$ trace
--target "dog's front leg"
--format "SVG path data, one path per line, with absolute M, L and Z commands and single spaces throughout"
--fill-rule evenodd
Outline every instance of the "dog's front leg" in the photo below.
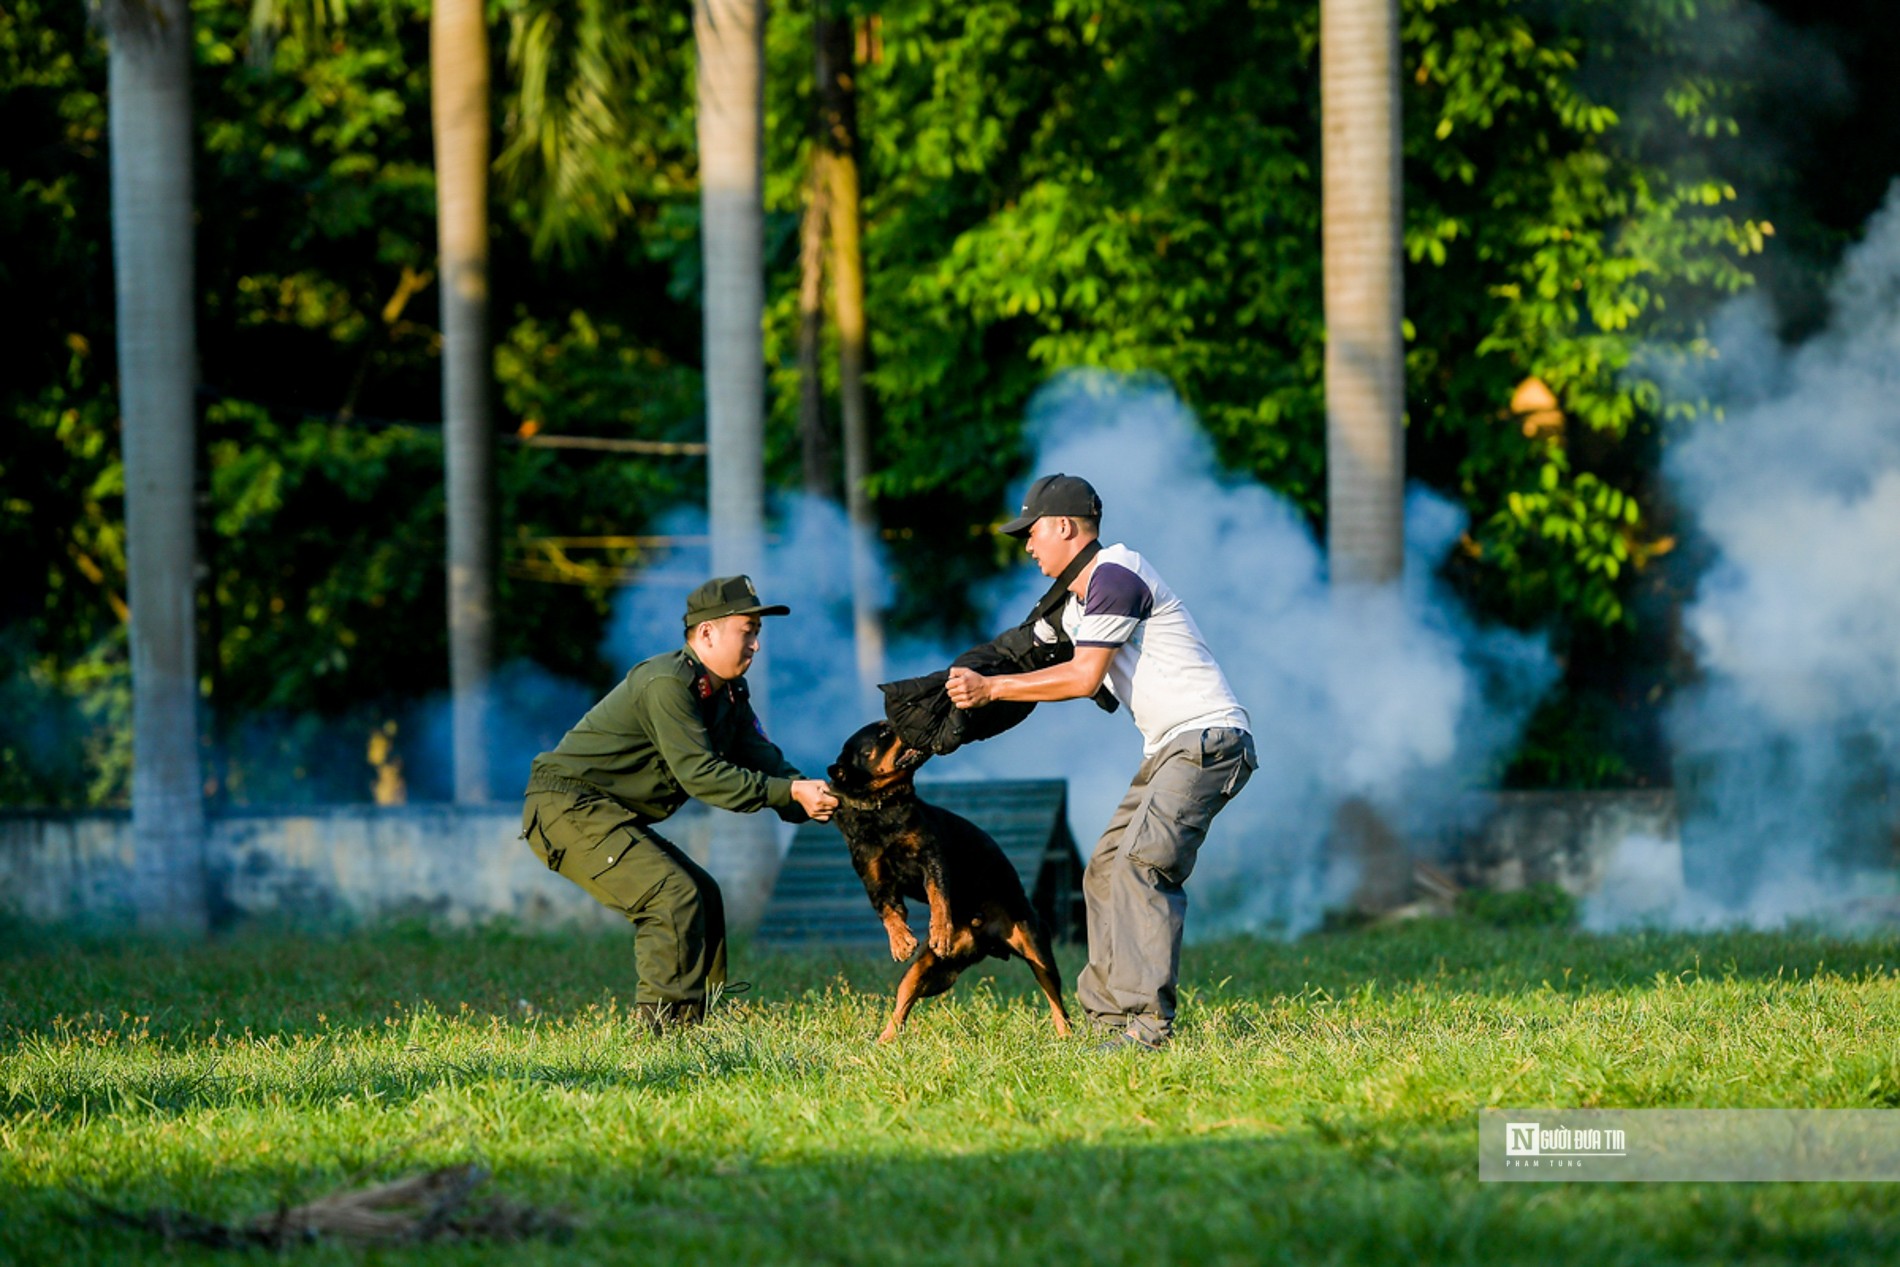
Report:
M 908 959 L 917 951 L 917 941 L 908 926 L 907 911 L 897 884 L 878 857 L 871 857 L 859 868 L 867 893 L 886 930 L 893 959 L 900 962 Z
M 924 864 L 926 897 L 929 905 L 928 945 L 936 955 L 943 958 L 952 958 L 955 936 L 942 866 L 941 858 L 933 854 L 926 857 Z
M 900 898 L 894 899 L 889 903 L 878 908 L 888 936 L 892 958 L 900 962 L 909 959 L 918 949 L 917 940 L 908 927 L 907 912 Z

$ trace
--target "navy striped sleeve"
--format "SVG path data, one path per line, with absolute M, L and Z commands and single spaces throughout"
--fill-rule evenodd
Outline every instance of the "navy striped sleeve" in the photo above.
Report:
M 1152 613 L 1154 602 L 1152 591 L 1136 572 L 1118 564 L 1100 562 L 1091 578 L 1083 613 L 1074 641 L 1079 646 L 1100 646 L 1117 647 L 1127 642 L 1139 624 Z

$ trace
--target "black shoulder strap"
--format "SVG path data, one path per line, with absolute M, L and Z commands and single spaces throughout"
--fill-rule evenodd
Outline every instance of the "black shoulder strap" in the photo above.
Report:
M 1101 549 L 1099 538 L 1088 541 L 1053 582 L 1048 590 L 1037 603 L 1019 627 L 1029 627 L 1057 611 L 1066 599 L 1068 589 L 1075 579 Z M 1062 636 L 1058 625 L 1058 637 Z

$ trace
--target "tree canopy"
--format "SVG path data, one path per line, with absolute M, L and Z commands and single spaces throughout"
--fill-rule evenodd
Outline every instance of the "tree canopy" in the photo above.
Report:
M 1323 491 L 1316 7 L 1310 0 L 890 2 L 857 20 L 876 506 L 900 573 L 894 623 L 975 622 L 970 587 L 1007 561 L 967 527 L 992 520 L 1024 468 L 1023 406 L 1053 371 L 1085 365 L 1165 378 L 1195 410 L 1228 466 L 1277 489 L 1317 520 Z M 1761 131 L 1779 68 L 1745 0 L 1405 0 L 1403 18 L 1408 470 L 1467 507 L 1471 523 L 1450 570 L 1477 612 L 1620 657 L 1667 620 L 1643 598 L 1676 534 L 1654 473 L 1665 361 L 1696 356 L 1711 306 L 1757 279 L 1813 276 L 1861 206 L 1810 207 Z M 196 5 L 204 674 L 219 793 L 240 801 L 358 798 L 367 784 L 363 739 L 392 719 L 412 729 L 447 681 L 426 0 L 355 0 L 349 22 L 262 37 L 232 5 Z M 21 0 L 0 14 L 0 285 L 9 443 L 0 454 L 0 545 L 15 562 L 0 631 L 0 802 L 80 805 L 122 802 L 127 786 L 124 549 L 113 377 L 103 49 L 77 4 Z M 684 443 L 703 438 L 690 11 L 640 0 L 609 12 L 545 0 L 495 3 L 498 190 L 492 263 L 498 429 L 505 441 L 549 433 Z M 704 491 L 704 465 L 688 453 L 621 457 L 504 443 L 500 456 L 500 656 L 594 688 L 617 672 L 598 655 L 614 583 L 645 547 L 631 539 Z M 768 471 L 784 487 L 798 483 L 797 225 L 812 127 L 811 5 L 793 2 L 772 13 L 767 65 Z M 1607 704 L 1535 724 L 1516 778 L 1577 783 L 1626 778 Z M 598 57 L 559 61 L 547 25 L 592 17 Z M 1548 389 L 1561 424 L 1535 424 L 1512 398 L 1533 377 Z M 446 776 L 411 767 L 416 795 L 444 793 Z

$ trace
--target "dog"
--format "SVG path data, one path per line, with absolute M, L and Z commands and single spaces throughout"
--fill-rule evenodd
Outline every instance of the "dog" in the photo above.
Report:
M 1060 974 L 1050 943 L 1011 863 L 993 839 L 966 819 L 918 798 L 913 773 L 931 754 L 906 745 L 886 721 L 863 726 L 847 740 L 827 776 L 840 805 L 834 817 L 847 842 L 854 867 L 886 929 L 893 959 L 900 962 L 917 956 L 899 983 L 893 1011 L 878 1041 L 892 1042 L 917 1000 L 948 991 L 962 972 L 985 958 L 1024 958 L 1048 999 L 1055 1028 L 1061 1036 L 1071 1033 Z M 927 943 L 920 949 L 907 924 L 905 897 L 929 903 Z

